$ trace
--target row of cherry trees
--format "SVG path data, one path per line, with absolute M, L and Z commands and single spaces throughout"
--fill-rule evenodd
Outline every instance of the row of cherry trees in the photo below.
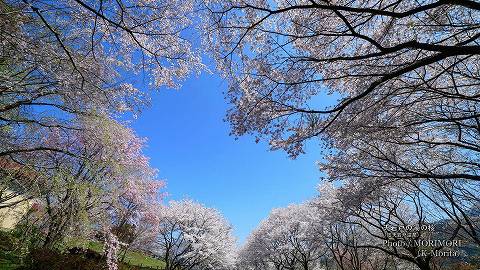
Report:
M 423 256 L 419 247 L 399 248 L 382 245 L 389 235 L 385 228 L 403 225 L 442 224 L 435 231 L 447 239 L 459 239 L 479 248 L 480 166 L 480 68 L 480 5 L 477 0 L 441 1 L 384 0 L 380 1 L 306 0 L 291 1 L 233 0 L 234 1 L 207 1 L 208 21 L 206 43 L 214 53 L 218 68 L 229 82 L 227 96 L 231 105 L 227 118 L 231 124 L 233 134 L 239 136 L 249 134 L 269 141 L 272 149 L 284 149 L 293 159 L 307 150 L 303 147 L 308 140 L 319 139 L 326 152 L 318 167 L 326 175 L 324 182 L 336 183 L 321 197 L 330 197 L 320 212 L 330 209 L 327 217 L 336 220 L 327 237 L 327 247 L 338 249 L 330 255 L 342 269 L 388 269 L 403 262 L 424 269 L 433 269 L 439 265 L 435 256 Z M 260 237 L 276 222 L 274 218 L 269 218 L 251 237 L 245 251 L 250 254 L 257 252 L 253 246 L 262 245 Z M 290 262 L 301 252 L 291 250 L 283 258 L 270 258 L 270 263 L 278 269 L 293 269 Z M 386 265 L 371 262 L 369 253 L 384 259 Z M 264 263 L 261 255 L 252 261 L 251 266 Z M 283 245 L 281 240 L 271 240 L 264 245 Z M 436 250 L 443 251 L 446 247 L 437 245 Z M 295 264 L 302 264 L 296 257 Z
M 190 15 L 194 6 L 180 1 L 40 1 L 35 0 L 15 1 L 0 1 L 0 117 L 0 208 L 12 207 L 26 200 L 35 202 L 22 222 L 22 229 L 26 238 L 38 233 L 37 245 L 52 249 L 67 238 L 88 236 L 99 231 L 107 241 L 109 266 L 115 268 L 115 250 L 120 245 L 135 249 L 150 242 L 151 227 L 158 227 L 160 201 L 164 182 L 157 179 L 156 169 L 150 167 L 148 158 L 141 152 L 146 140 L 138 137 L 126 123 L 119 120 L 126 113 L 135 116 L 149 102 L 147 93 L 139 91 L 125 76 L 139 74 L 141 70 L 153 89 L 163 86 L 175 87 L 190 74 L 204 69 L 198 54 L 192 51 L 190 44 L 182 35 L 183 29 L 191 24 Z
M 0 0 L 0 208 L 12 207 L 25 201 L 35 202 L 19 224 L 26 239 L 36 235 L 34 246 L 54 248 L 70 239 L 101 237 L 105 243 L 105 255 L 109 269 L 117 269 L 117 260 L 124 258 L 129 249 L 143 250 L 163 258 L 167 269 L 231 269 L 234 263 L 235 240 L 230 226 L 218 211 L 191 201 L 172 202 L 167 206 L 161 205 L 163 182 L 157 178 L 157 173 L 143 153 L 145 139 L 138 137 L 128 124 L 119 120 L 125 115 L 135 117 L 149 102 L 148 92 L 140 91 L 129 78 L 141 74 L 151 89 L 163 87 L 176 88 L 188 76 L 204 69 L 199 52 L 193 50 L 184 32 L 192 23 L 195 1 L 153 1 L 149 0 L 95 1 L 72 0 L 58 1 L 40 1 L 34 0 L 14 1 Z
M 361 206 L 352 209 L 350 199 L 343 196 L 347 191 L 327 183 L 320 185 L 318 197 L 301 204 L 275 209 L 258 226 L 249 236 L 237 255 L 237 269 L 254 270 L 314 270 L 318 269 L 329 270 L 342 270 L 361 269 L 376 270 L 403 269 L 467 269 L 475 265 L 475 253 L 479 250 L 467 235 L 452 230 L 448 220 L 436 223 L 430 223 L 424 218 L 431 213 L 427 205 L 423 205 L 419 198 L 399 190 L 390 190 L 388 194 L 384 193 L 374 201 L 363 202 Z M 437 244 L 429 246 L 425 243 L 430 240 L 440 240 Z M 458 246 L 451 246 L 452 240 L 458 241 Z M 464 253 L 468 249 L 474 250 L 470 254 Z M 450 251 L 459 253 L 452 256 Z M 432 251 L 441 253 L 431 254 Z

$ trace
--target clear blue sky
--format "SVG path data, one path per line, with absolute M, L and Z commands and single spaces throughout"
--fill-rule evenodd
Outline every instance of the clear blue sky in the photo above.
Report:
M 220 210 L 234 227 L 235 234 L 241 243 L 262 219 L 266 217 L 272 208 L 281 207 L 306 200 L 314 196 L 321 174 L 316 165 L 316 160 L 320 159 L 320 149 L 317 142 L 310 142 L 307 154 L 293 160 L 289 159 L 284 151 L 269 151 L 266 141 L 256 144 L 253 137 L 246 136 L 237 140 L 229 134 L 229 124 L 223 121 L 228 105 L 222 92 L 226 90 L 227 85 L 219 76 L 205 73 L 197 78 L 193 77 L 186 81 L 180 90 L 163 89 L 152 94 L 152 104 L 150 108 L 145 109 L 138 119 L 133 122 L 132 126 L 140 136 L 149 138 L 145 154 L 150 157 L 152 166 L 159 169 L 159 176 L 167 181 L 166 191 L 170 194 L 167 199 L 190 198 Z

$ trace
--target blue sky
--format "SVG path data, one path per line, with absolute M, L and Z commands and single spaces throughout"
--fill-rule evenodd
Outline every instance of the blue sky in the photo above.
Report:
M 204 73 L 200 76 L 191 78 L 184 83 L 182 88 L 178 90 L 163 89 L 152 94 L 152 105 L 143 111 L 139 118 L 133 122 L 132 126 L 140 136 L 149 138 L 145 154 L 150 157 L 152 166 L 159 169 L 159 176 L 167 181 L 166 191 L 170 194 L 167 199 L 176 199 L 189 198 L 220 210 L 234 227 L 235 234 L 241 244 L 252 229 L 274 208 L 286 206 L 291 203 L 298 203 L 314 196 L 321 174 L 316 165 L 316 160 L 320 159 L 320 149 L 316 141 L 308 144 L 307 153 L 294 160 L 289 159 L 284 151 L 270 151 L 266 142 L 255 143 L 253 137 L 247 136 L 235 140 L 229 133 L 229 124 L 223 121 L 228 105 L 222 92 L 226 90 L 227 83 L 214 74 Z

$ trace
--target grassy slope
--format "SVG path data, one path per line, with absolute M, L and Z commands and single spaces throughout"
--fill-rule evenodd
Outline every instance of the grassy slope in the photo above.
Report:
M 164 262 L 160 260 L 147 256 L 140 252 L 134 251 L 127 251 L 127 253 L 124 262 L 127 264 L 134 266 L 138 266 L 149 267 L 155 269 L 163 269 L 164 265 Z M 99 242 L 91 241 L 87 243 L 86 247 L 95 251 L 99 253 L 101 253 L 103 249 L 103 244 Z
M 12 248 L 13 242 L 10 234 L 6 232 L 0 231 L 0 270 L 12 270 L 17 268 L 21 266 L 18 262 L 20 259 L 19 255 L 13 252 Z M 163 261 L 153 258 L 142 253 L 137 251 L 128 251 L 126 254 L 124 263 L 133 266 L 142 266 L 142 269 L 163 269 L 164 265 Z M 77 246 L 80 246 L 88 248 L 101 254 L 103 250 L 103 244 L 99 242 L 93 241 L 88 241 L 88 242 L 77 240 L 73 240 L 64 247 L 65 248 Z

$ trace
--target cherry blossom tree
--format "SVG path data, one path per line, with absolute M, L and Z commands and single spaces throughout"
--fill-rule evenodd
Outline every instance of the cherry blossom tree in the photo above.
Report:
M 218 211 L 212 208 L 208 208 L 196 202 L 189 200 L 181 201 L 170 201 L 167 206 L 162 206 L 159 210 L 159 218 L 160 222 L 157 231 L 158 234 L 153 252 L 159 255 L 165 261 L 165 270 L 184 269 L 231 269 L 234 265 L 236 244 L 233 236 L 231 227 Z
M 116 270 L 118 269 L 117 260 L 117 256 L 118 250 L 121 244 L 118 239 L 114 234 L 109 231 L 105 231 L 105 241 L 103 253 L 104 253 L 106 257 L 108 270 Z
M 74 118 L 92 116 L 113 117 L 125 112 L 138 113 L 148 102 L 148 94 L 137 90 L 125 75 L 138 75 L 141 71 L 151 88 L 168 87 L 178 87 L 183 79 L 193 72 L 198 72 L 203 69 L 199 55 L 193 51 L 184 29 L 191 25 L 192 3 L 183 1 L 89 1 L 77 0 L 51 1 L 23 0 L 25 1 L 0 1 L 0 41 L 2 49 L 0 55 L 0 157 L 26 163 L 18 156 L 27 153 L 51 151 L 63 152 L 74 156 L 79 153 L 70 153 L 67 149 L 46 147 L 42 142 L 40 134 L 51 132 L 64 134 L 82 128 Z
M 478 59 L 479 50 L 477 29 L 479 4 L 473 1 L 429 1 L 422 3 L 407 1 L 297 1 L 293 2 L 277 1 L 211 1 L 206 4 L 210 11 L 211 32 L 208 41 L 215 50 L 219 67 L 231 82 L 228 96 L 233 106 L 228 116 L 235 135 L 254 133 L 261 137 L 269 137 L 272 149 L 285 149 L 293 158 L 302 152 L 305 140 L 315 137 L 323 137 L 328 145 L 341 150 L 339 154 L 359 148 L 372 140 L 371 148 L 390 149 L 403 154 L 403 158 L 389 159 L 404 176 L 419 178 L 471 180 L 478 181 Z M 318 99 L 332 93 L 339 101 L 328 108 L 319 108 Z M 408 163 L 415 154 L 419 155 L 417 165 Z M 362 148 L 356 151 L 370 151 Z
M 314 207 L 309 204 L 301 204 L 299 205 L 291 205 L 285 208 L 274 209 L 268 217 L 252 232 L 244 246 L 239 253 L 239 264 L 241 269 L 274 269 L 278 270 L 287 269 L 304 269 L 302 270 L 317 269 L 328 264 L 327 247 L 323 237 L 323 231 L 325 223 L 320 219 Z
M 121 227 L 126 224 L 133 225 L 135 237 L 128 242 L 134 248 L 136 243 L 141 241 L 149 221 L 157 219 L 153 209 L 160 201 L 160 189 L 164 186 L 164 182 L 156 179 L 156 170 L 150 167 L 148 160 L 142 153 L 144 140 L 136 136 L 132 130 L 117 122 L 107 118 L 89 118 L 85 119 L 81 130 L 74 133 L 75 137 L 52 136 L 44 138 L 44 146 L 53 147 L 59 146 L 86 158 L 79 159 L 68 154 L 51 151 L 45 152 L 49 155 L 47 159 L 45 153 L 38 154 L 35 170 L 43 175 L 42 180 L 37 183 L 39 187 L 39 194 L 35 194 L 34 198 L 42 204 L 42 211 L 37 211 L 36 215 L 42 216 L 37 225 L 45 233 L 44 246 L 50 247 L 61 241 L 67 236 L 88 236 L 94 227 L 109 231 L 114 227 Z
M 428 136 L 441 128 L 458 132 L 458 127 L 450 126 L 456 122 L 462 123 L 461 129 L 465 131 L 458 144 L 463 150 L 478 151 L 472 144 L 474 138 L 465 130 L 473 128 L 478 115 L 474 108 L 478 105 L 477 59 L 479 52 L 477 24 L 480 5 L 473 1 L 428 1 L 420 3 L 413 1 L 253 1 L 207 1 L 206 6 L 210 12 L 208 44 L 213 48 L 220 68 L 231 82 L 228 96 L 233 106 L 228 115 L 235 135 L 251 133 L 269 137 L 272 149 L 284 148 L 294 157 L 303 151 L 303 143 L 306 139 L 322 135 L 331 130 L 330 135 L 338 134 L 348 140 L 354 139 L 363 130 L 371 132 L 379 128 L 381 123 L 385 128 L 407 128 L 422 129 L 429 125 L 435 128 L 417 139 L 432 144 L 439 140 L 429 140 Z M 336 92 L 339 102 L 328 108 L 320 108 L 311 98 Z M 333 122 L 342 122 L 335 126 Z
M 122 252 L 122 260 L 124 260 L 128 250 L 132 249 L 137 250 L 149 250 L 155 241 L 157 229 L 159 225 L 159 218 L 157 212 L 159 208 L 163 194 L 161 190 L 164 186 L 164 182 L 151 178 L 143 179 L 130 179 L 124 182 L 125 187 L 121 189 L 120 194 L 115 205 L 112 209 L 112 229 L 115 234 L 124 245 Z

